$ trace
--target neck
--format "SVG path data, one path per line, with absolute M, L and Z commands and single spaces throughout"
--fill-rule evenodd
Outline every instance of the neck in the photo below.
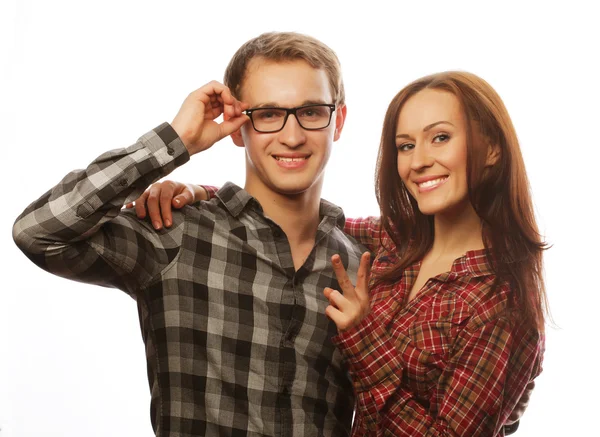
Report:
M 320 220 L 319 212 L 320 204 L 320 198 L 322 182 L 316 183 L 307 190 L 301 193 L 292 195 L 282 194 L 268 188 L 261 184 L 260 186 L 250 183 L 247 179 L 245 187 L 246 191 L 256 199 L 261 205 L 266 216 L 282 228 L 290 242 L 314 241 Z
M 468 251 L 484 248 L 482 233 L 482 225 L 481 220 L 477 215 L 471 204 L 469 202 L 465 207 L 458 209 L 458 212 L 443 214 L 437 214 L 434 218 L 434 240 L 430 255 L 434 257 L 447 257 L 452 259 L 456 259 Z

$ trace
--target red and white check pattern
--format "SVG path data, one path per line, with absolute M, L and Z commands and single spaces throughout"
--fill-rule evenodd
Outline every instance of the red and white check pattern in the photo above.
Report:
M 416 263 L 405 270 L 401 279 L 394 283 L 371 284 L 371 313 L 356 327 L 340 334 L 333 339 L 348 361 L 357 397 L 357 409 L 353 429 L 353 436 L 489 436 L 504 435 L 503 426 L 530 381 L 540 374 L 544 344 L 544 335 L 521 324 L 518 314 L 507 311 L 507 303 L 511 296 L 511 288 L 506 284 L 493 288 L 494 277 L 484 250 L 474 250 L 455 260 L 450 271 L 432 278 L 412 301 L 407 302 L 407 297 L 418 274 L 421 263 Z M 345 230 L 376 253 L 372 270 L 375 275 L 395 263 L 394 246 L 387 233 L 380 234 L 379 218 L 347 220 Z

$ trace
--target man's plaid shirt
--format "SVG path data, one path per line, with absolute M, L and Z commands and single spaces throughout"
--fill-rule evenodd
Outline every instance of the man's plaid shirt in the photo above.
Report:
M 349 436 L 354 403 L 353 388 L 340 354 L 330 340 L 337 330 L 324 311 L 328 303 L 322 294 L 325 287 L 339 288 L 329 258 L 339 252 L 349 273 L 357 271 L 362 247 L 342 232 L 344 218 L 341 209 L 322 200 L 315 246 L 302 267 L 296 272 L 287 238 L 276 224 L 265 217 L 258 202 L 242 189 L 227 183 L 211 201 L 175 211 L 171 228 L 157 231 L 146 221 L 139 221 L 131 211 L 121 210 L 123 204 L 138 197 L 146 187 L 189 159 L 188 153 L 172 128 L 164 123 L 129 148 L 110 151 L 96 159 L 87 169 L 71 172 L 56 186 L 28 207 L 15 222 L 12 236 L 26 255 L 41 268 L 65 278 L 122 289 L 136 299 L 146 348 L 151 394 L 151 420 L 157 436 Z

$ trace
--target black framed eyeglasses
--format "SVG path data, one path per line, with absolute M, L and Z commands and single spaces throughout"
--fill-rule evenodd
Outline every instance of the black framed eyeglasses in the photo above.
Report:
M 250 118 L 254 129 L 260 133 L 270 133 L 277 132 L 283 129 L 288 119 L 289 115 L 294 115 L 302 128 L 306 130 L 319 130 L 328 127 L 331 121 L 332 115 L 336 108 L 336 104 L 311 104 L 293 108 L 269 107 L 252 108 L 244 111 Z

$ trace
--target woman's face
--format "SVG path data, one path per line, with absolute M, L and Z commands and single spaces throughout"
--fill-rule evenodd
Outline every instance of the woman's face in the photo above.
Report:
M 396 137 L 398 172 L 400 177 L 410 193 L 415 199 L 421 212 L 426 215 L 449 214 L 460 214 L 469 204 L 467 178 L 467 129 L 465 117 L 458 99 L 452 93 L 436 90 L 426 89 L 417 93 L 406 101 L 399 115 Z

